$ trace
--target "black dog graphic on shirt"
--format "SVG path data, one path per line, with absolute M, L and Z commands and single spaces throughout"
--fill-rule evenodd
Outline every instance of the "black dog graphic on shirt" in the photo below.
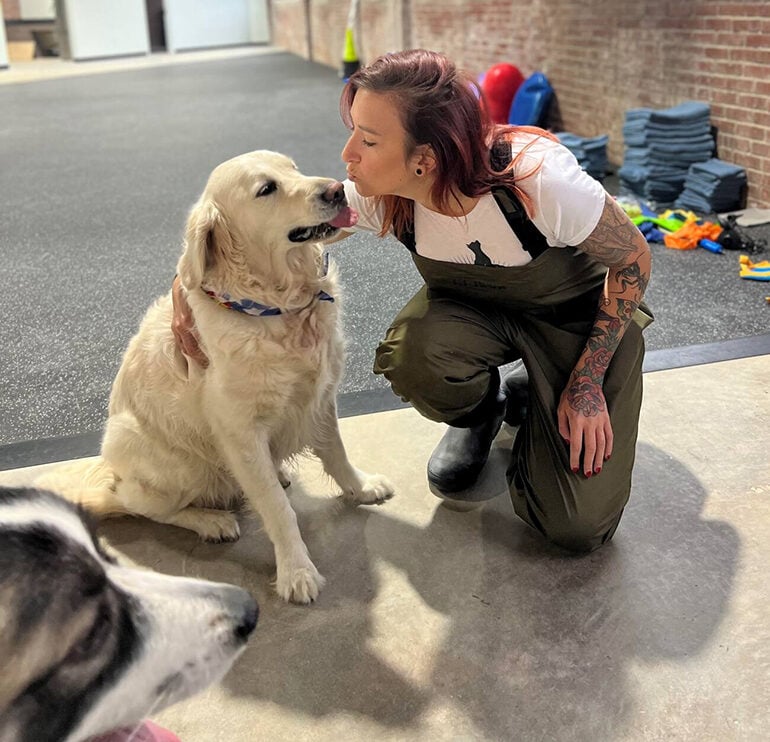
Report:
M 474 253 L 474 265 L 485 266 L 492 266 L 493 264 L 489 257 L 482 251 L 480 243 L 476 240 L 466 246 Z

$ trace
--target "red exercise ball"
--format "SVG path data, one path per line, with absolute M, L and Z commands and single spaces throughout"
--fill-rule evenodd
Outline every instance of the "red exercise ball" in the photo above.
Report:
M 494 123 L 504 124 L 508 123 L 510 110 L 513 98 L 517 90 L 524 80 L 522 73 L 516 66 L 508 63 L 499 63 L 490 67 L 484 76 L 481 86 L 490 117 Z

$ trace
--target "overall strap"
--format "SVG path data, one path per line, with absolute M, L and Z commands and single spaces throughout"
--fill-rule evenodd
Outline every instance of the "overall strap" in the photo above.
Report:
M 411 253 L 416 253 L 416 244 L 414 230 L 412 220 L 412 227 L 407 229 L 399 235 L 395 236 Z
M 531 220 L 515 193 L 507 187 L 500 185 L 492 188 L 491 192 L 510 227 L 519 240 L 524 250 L 529 253 L 533 260 L 543 253 L 549 246 L 545 237 L 537 228 Z M 502 171 L 511 161 L 511 147 L 509 142 L 497 142 L 490 151 L 490 157 L 492 165 L 495 170 Z M 413 226 L 395 237 L 411 252 L 416 253 L 416 244 Z
M 529 253 L 533 260 L 544 252 L 549 246 L 545 237 L 535 226 L 515 193 L 508 186 L 494 186 L 491 191 L 498 205 L 510 227 L 519 240 L 524 250 Z M 512 146 L 510 142 L 500 139 L 494 143 L 490 151 L 490 164 L 494 170 L 500 172 L 510 165 L 512 158 Z
M 510 227 L 521 243 L 522 249 L 529 253 L 533 260 L 543 253 L 549 246 L 545 237 L 530 219 L 515 193 L 505 186 L 495 186 L 491 191 L 498 205 Z

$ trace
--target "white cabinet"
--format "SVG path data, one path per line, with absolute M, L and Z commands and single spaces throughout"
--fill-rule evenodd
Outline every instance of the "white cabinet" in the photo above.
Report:
M 54 4 L 51 0 L 19 0 L 19 15 L 20 19 L 37 21 L 42 20 L 51 20 L 55 19 Z
M 145 0 L 57 0 L 57 9 L 59 13 L 61 26 L 66 33 L 70 58 L 77 60 L 145 54 L 149 54 L 150 48 Z
M 169 52 L 185 50 L 269 42 L 267 0 L 218 0 L 214 3 L 209 0 L 164 0 L 164 20 L 167 48 Z

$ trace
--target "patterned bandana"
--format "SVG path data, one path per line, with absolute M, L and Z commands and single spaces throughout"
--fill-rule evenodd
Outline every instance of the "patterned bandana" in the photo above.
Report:
M 273 316 L 300 311 L 309 305 L 292 310 L 282 309 L 278 307 L 272 307 L 247 298 L 241 299 L 235 299 L 227 293 L 220 294 L 202 285 L 202 290 L 211 298 L 216 301 L 223 307 L 253 316 Z M 313 300 L 335 302 L 334 297 L 323 291 L 319 291 Z M 329 257 L 327 252 L 323 254 L 323 268 L 321 277 L 325 277 L 328 271 Z

